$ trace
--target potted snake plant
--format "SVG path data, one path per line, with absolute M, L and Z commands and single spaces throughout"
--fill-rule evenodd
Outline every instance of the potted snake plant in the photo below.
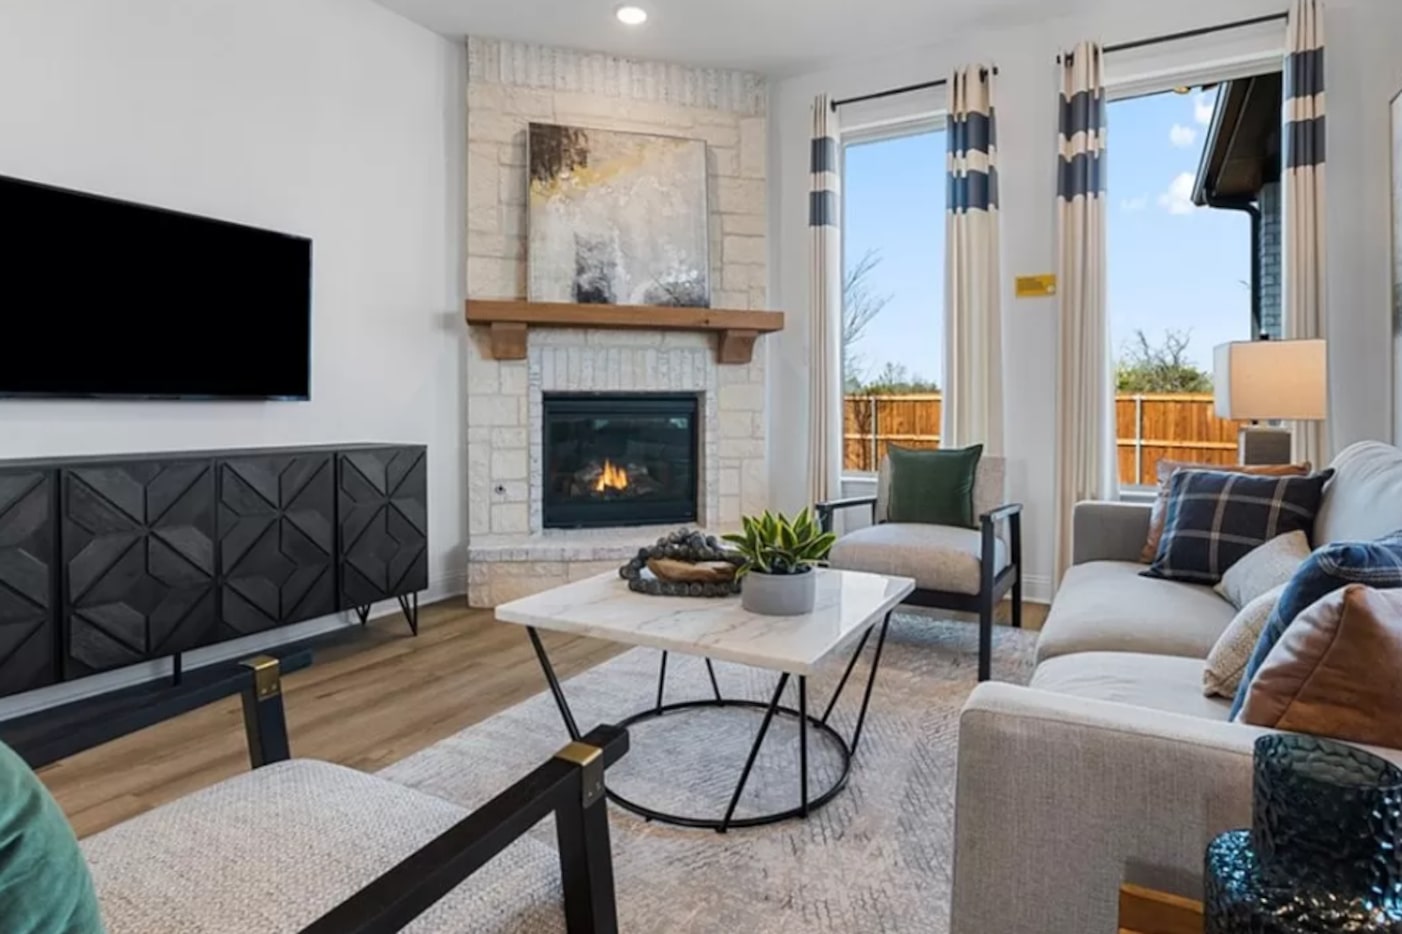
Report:
M 766 511 L 763 515 L 743 517 L 743 532 L 724 536 L 743 559 L 741 593 L 744 609 L 763 615 L 800 615 L 813 611 L 816 594 L 815 567 L 824 563 L 836 539 L 835 535 L 823 531 L 811 510 L 805 510 L 789 518 Z

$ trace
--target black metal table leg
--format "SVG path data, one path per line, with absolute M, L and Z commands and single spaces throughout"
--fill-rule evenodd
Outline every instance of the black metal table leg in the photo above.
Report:
M 538 660 L 544 672 L 547 682 L 571 739 L 578 741 L 581 735 L 571 710 L 536 629 L 528 626 L 526 629 Z
M 723 833 L 733 828 L 754 827 L 807 816 L 833 799 L 845 788 L 862 732 L 890 624 L 889 612 L 882 620 L 855 727 L 850 742 L 827 722 L 846 686 L 876 626 L 870 626 L 863 633 L 821 718 L 808 714 L 807 675 L 781 673 L 773 696 L 767 701 L 744 698 L 726 699 L 722 696 L 712 661 L 704 659 L 714 698 L 666 703 L 665 698 L 667 652 L 660 659 L 657 697 L 653 705 L 618 722 L 617 727 L 624 728 L 679 711 L 719 707 L 763 710 L 763 717 L 723 817 L 691 816 L 659 811 L 629 799 L 611 789 L 605 789 L 610 801 L 642 817 L 678 826 L 711 829 Z M 799 719 L 799 801 L 796 807 L 756 815 L 736 816 L 737 809 L 776 714 Z M 810 793 L 808 744 L 810 728 L 832 745 L 840 757 L 840 771 L 836 778 L 814 797 Z M 580 736 L 575 720 L 536 628 L 526 628 L 553 697 L 572 739 Z M 781 703 L 790 677 L 798 677 L 798 708 Z
M 720 826 L 716 830 L 722 834 L 727 831 L 754 764 L 779 704 L 790 675 L 786 672 L 780 675 L 778 684 L 764 716 L 733 795 Z
M 720 703 L 723 700 L 711 659 L 705 658 L 705 663 L 713 690 L 715 700 Z
M 842 694 L 849 678 L 870 636 L 873 627 L 867 629 L 851 657 L 842 677 L 834 691 L 828 704 L 820 720 L 821 723 L 826 724 L 838 700 Z
M 661 658 L 655 708 L 656 714 L 661 715 L 663 706 L 666 675 L 667 668 L 668 652 L 664 650 L 661 654 Z
M 798 680 L 799 684 L 800 776 L 800 804 L 801 816 L 807 817 L 809 813 L 808 762 L 808 717 L 807 694 L 807 677 L 801 675 Z
M 888 612 L 882 623 L 858 718 L 850 745 L 850 751 L 854 756 L 858 747 L 873 688 L 889 626 L 891 614 Z

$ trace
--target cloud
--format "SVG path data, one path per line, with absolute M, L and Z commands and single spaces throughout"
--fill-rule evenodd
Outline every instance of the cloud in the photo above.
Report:
M 1141 195 L 1133 198 L 1123 199 L 1119 205 L 1124 212 L 1131 213 L 1142 211 L 1147 207 L 1149 200 L 1148 195 Z
M 1196 128 L 1174 123 L 1168 135 L 1173 146 L 1179 148 L 1189 148 L 1196 142 L 1198 132 Z
M 1194 100 L 1194 118 L 1199 125 L 1206 126 L 1211 123 L 1215 109 L 1215 100 L 1214 95 L 1207 93 L 1199 93 Z
M 1191 199 L 1196 178 L 1192 173 L 1184 172 L 1175 177 L 1166 191 L 1159 196 L 1158 201 L 1159 205 L 1171 214 L 1178 215 L 1185 215 L 1194 213 L 1198 208 Z

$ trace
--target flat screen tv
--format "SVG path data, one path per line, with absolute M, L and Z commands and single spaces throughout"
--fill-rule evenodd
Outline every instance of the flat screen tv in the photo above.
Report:
M 300 237 L 0 176 L 0 396 L 231 399 L 308 399 L 310 390 L 311 240 Z

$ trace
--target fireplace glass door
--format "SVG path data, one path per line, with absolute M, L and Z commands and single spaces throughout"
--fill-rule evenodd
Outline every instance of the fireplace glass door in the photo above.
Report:
M 546 528 L 570 528 L 695 522 L 698 517 L 698 401 L 696 395 L 650 395 L 548 394 L 544 397 L 543 523 Z

